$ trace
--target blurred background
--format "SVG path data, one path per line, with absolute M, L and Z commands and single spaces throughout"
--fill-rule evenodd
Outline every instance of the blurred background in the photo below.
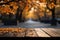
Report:
M 58 21 L 60 21 L 60 0 L 56 0 L 55 4 L 56 2 L 56 6 L 54 3 L 54 0 L 4 0 L 0 0 L 0 21 L 1 19 L 3 23 L 5 20 L 16 20 L 20 22 L 29 20 L 30 19 L 34 20 L 35 21 L 41 21 L 39 22 L 48 21 L 49 22 L 51 20 L 52 16 L 52 11 L 47 8 L 47 6 L 51 9 L 55 6 L 55 18 L 59 20 Z M 52 3 L 49 2 L 51 1 Z M 47 4 L 48 4 L 49 5 L 47 5 Z M 59 23 L 60 23 L 60 22 L 59 22 Z

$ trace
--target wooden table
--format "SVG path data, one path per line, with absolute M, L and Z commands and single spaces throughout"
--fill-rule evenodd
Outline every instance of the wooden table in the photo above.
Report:
M 60 28 L 0 28 L 0 37 L 60 37 Z

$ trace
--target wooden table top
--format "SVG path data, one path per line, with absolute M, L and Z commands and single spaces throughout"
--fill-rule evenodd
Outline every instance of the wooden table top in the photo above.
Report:
M 60 37 L 60 28 L 0 28 L 0 37 Z

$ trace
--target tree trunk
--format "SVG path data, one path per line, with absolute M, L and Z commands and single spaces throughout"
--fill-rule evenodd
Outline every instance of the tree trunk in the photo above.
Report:
M 19 17 L 19 22 L 22 22 L 22 13 L 23 9 L 22 11 L 21 9 Z
M 52 17 L 51 24 L 52 26 L 56 26 L 57 25 L 57 21 L 55 17 L 55 7 L 51 10 L 52 12 Z

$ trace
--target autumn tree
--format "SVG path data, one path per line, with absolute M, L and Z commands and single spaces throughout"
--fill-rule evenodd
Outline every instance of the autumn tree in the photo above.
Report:
M 55 17 L 55 10 L 56 0 L 47 0 L 47 7 L 52 13 L 51 25 L 53 26 L 57 24 L 56 22 L 57 22 L 56 18 Z

